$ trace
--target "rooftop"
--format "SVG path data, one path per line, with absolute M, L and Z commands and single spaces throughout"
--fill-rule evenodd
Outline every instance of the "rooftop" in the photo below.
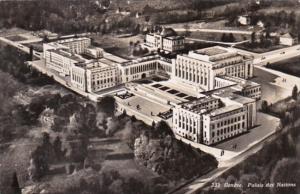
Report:
M 151 55 L 149 56 L 148 56 L 136 59 L 129 61 L 127 61 L 120 64 L 123 66 L 128 66 L 133 65 L 138 63 L 147 62 L 145 61 L 150 61 L 158 59 L 160 59 L 160 56 L 158 55 Z
M 196 100 L 188 102 L 182 104 L 182 107 L 189 110 L 197 113 L 206 112 L 206 108 L 202 106 L 204 105 L 208 105 L 209 102 L 218 101 L 219 101 L 219 99 L 209 96 L 205 96 L 203 97 L 202 97 Z
M 238 77 L 228 76 L 221 76 L 221 78 L 227 80 L 232 81 L 238 84 L 238 86 L 243 87 L 241 88 L 254 87 L 259 86 L 260 84 L 253 82 L 252 81 L 243 79 Z
M 250 98 L 239 95 L 234 93 L 232 88 L 228 88 L 230 89 L 225 89 L 216 91 L 214 94 L 214 95 L 219 97 L 221 98 L 225 98 L 240 104 L 246 104 L 255 102 L 255 99 Z
M 243 55 L 238 53 L 236 50 L 219 46 L 213 46 L 215 47 L 211 47 L 197 50 L 193 51 L 190 51 L 187 56 L 188 57 L 194 58 L 194 59 L 207 62 L 213 64 L 220 64 L 222 61 L 227 60 L 232 58 L 236 63 L 239 63 L 243 61 L 243 59 L 246 59 L 246 56 Z M 232 63 L 228 63 L 229 66 Z
M 102 59 L 93 60 L 89 61 L 76 64 L 76 66 L 81 67 L 86 67 L 86 69 L 91 69 L 89 70 L 96 68 L 114 67 L 115 67 L 115 63 L 107 59 L 101 58 Z
M 243 106 L 235 104 L 227 106 L 211 111 L 209 114 L 211 116 L 215 116 L 229 112 L 240 109 L 241 108 L 243 108 Z
M 168 36 L 170 37 L 166 37 L 166 39 L 173 40 L 180 40 L 185 38 L 182 36 Z
M 57 43 L 62 44 L 71 42 L 75 42 L 85 40 L 92 40 L 89 38 L 85 37 L 81 37 L 79 38 L 71 38 L 57 41 Z
M 68 58 L 78 62 L 84 62 L 87 60 L 82 57 L 78 55 L 74 54 L 71 53 L 62 49 L 51 49 L 53 50 L 48 50 L 52 52 Z
M 212 56 L 223 54 L 226 53 L 228 53 L 228 49 L 227 51 L 225 48 L 217 46 L 213 46 L 215 47 L 211 47 L 202 49 L 200 49 L 193 52 L 199 54 L 203 55 Z

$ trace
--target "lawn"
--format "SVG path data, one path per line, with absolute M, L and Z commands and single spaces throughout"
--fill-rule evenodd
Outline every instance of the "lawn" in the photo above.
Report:
M 6 37 L 6 39 L 16 42 L 21 41 L 27 40 L 27 39 L 21 36 L 17 35 L 14 35 Z
M 299 77 L 300 77 L 300 56 L 296 57 L 285 60 L 270 64 L 269 64 L 265 67 L 276 70 L 289 74 Z
M 270 46 L 265 48 L 260 46 L 261 45 L 257 45 L 253 46 L 249 44 L 251 43 L 245 43 L 237 45 L 234 47 L 241 49 L 252 52 L 257 53 L 262 53 L 271 51 L 284 48 L 287 46 L 281 45 L 274 45 L 274 44 Z
M 221 41 L 221 39 L 223 35 L 223 33 L 209 32 L 202 32 L 198 31 L 200 32 L 190 32 L 190 35 L 187 37 L 190 38 L 199 39 L 213 41 Z M 250 37 L 249 35 L 241 34 L 233 34 L 235 41 L 233 42 L 238 42 L 243 41 L 249 39 L 250 39 Z M 226 33 L 224 33 L 228 36 L 230 34 Z M 184 34 L 183 32 L 182 35 Z
M 3 150 L 1 150 L 0 165 L 0 186 L 1 192 L 6 193 L 8 186 L 12 184 L 11 183 L 12 179 L 8 179 L 14 174 L 12 173 L 17 172 L 17 174 L 20 186 L 24 186 L 24 185 L 28 178 L 27 171 L 28 166 L 29 168 L 29 160 L 31 151 L 33 151 L 36 147 L 36 142 L 32 140 L 26 139 L 20 139 L 15 141 L 9 147 Z
M 98 35 L 92 37 L 94 41 L 94 44 L 104 49 L 108 52 L 127 59 L 133 58 L 135 57 L 130 56 L 130 50 L 129 43 L 132 41 L 134 43 L 138 41 L 141 43 L 145 42 L 144 41 L 144 39 L 142 35 L 128 37 L 120 38 L 110 35 Z

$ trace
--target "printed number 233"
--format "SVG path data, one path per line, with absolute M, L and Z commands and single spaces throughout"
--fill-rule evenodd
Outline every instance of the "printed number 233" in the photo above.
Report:
M 211 187 L 218 188 L 220 187 L 220 183 L 213 182 L 211 186 Z

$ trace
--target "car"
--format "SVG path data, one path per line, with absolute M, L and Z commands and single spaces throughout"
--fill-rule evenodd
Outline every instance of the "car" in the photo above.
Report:
M 267 58 L 264 56 L 260 59 L 263 60 Z
M 285 51 L 284 51 L 279 54 L 285 54 Z

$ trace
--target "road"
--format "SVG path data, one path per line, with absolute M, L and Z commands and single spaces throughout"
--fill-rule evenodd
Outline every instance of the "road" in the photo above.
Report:
M 239 49 L 235 48 L 234 49 L 240 52 L 245 54 L 254 56 L 254 64 L 259 66 L 263 66 L 267 64 L 268 63 L 272 63 L 295 57 L 300 55 L 300 44 L 293 46 L 276 50 L 263 53 L 255 53 Z
M 24 52 L 28 54 L 30 53 L 30 48 L 23 45 L 17 42 L 14 42 L 7 39 L 3 37 L 0 37 L 0 41 L 1 41 L 7 44 L 15 47 Z M 38 58 L 41 58 L 43 56 L 42 52 L 34 51 L 33 50 L 33 55 Z
M 253 31 L 241 30 L 231 30 L 215 29 L 199 28 L 191 28 L 193 29 L 188 29 L 188 31 L 193 32 L 203 32 L 220 33 L 225 33 L 240 34 L 251 35 Z M 186 31 L 186 29 L 184 28 L 173 28 L 175 31 L 182 32 Z M 169 26 L 164 26 L 167 27 Z
M 208 43 L 213 43 L 226 45 L 231 46 L 233 46 L 244 43 L 248 42 L 251 40 L 247 40 L 239 42 L 229 42 L 213 41 L 207 40 L 195 38 L 185 38 L 186 40 L 191 41 L 196 41 Z

